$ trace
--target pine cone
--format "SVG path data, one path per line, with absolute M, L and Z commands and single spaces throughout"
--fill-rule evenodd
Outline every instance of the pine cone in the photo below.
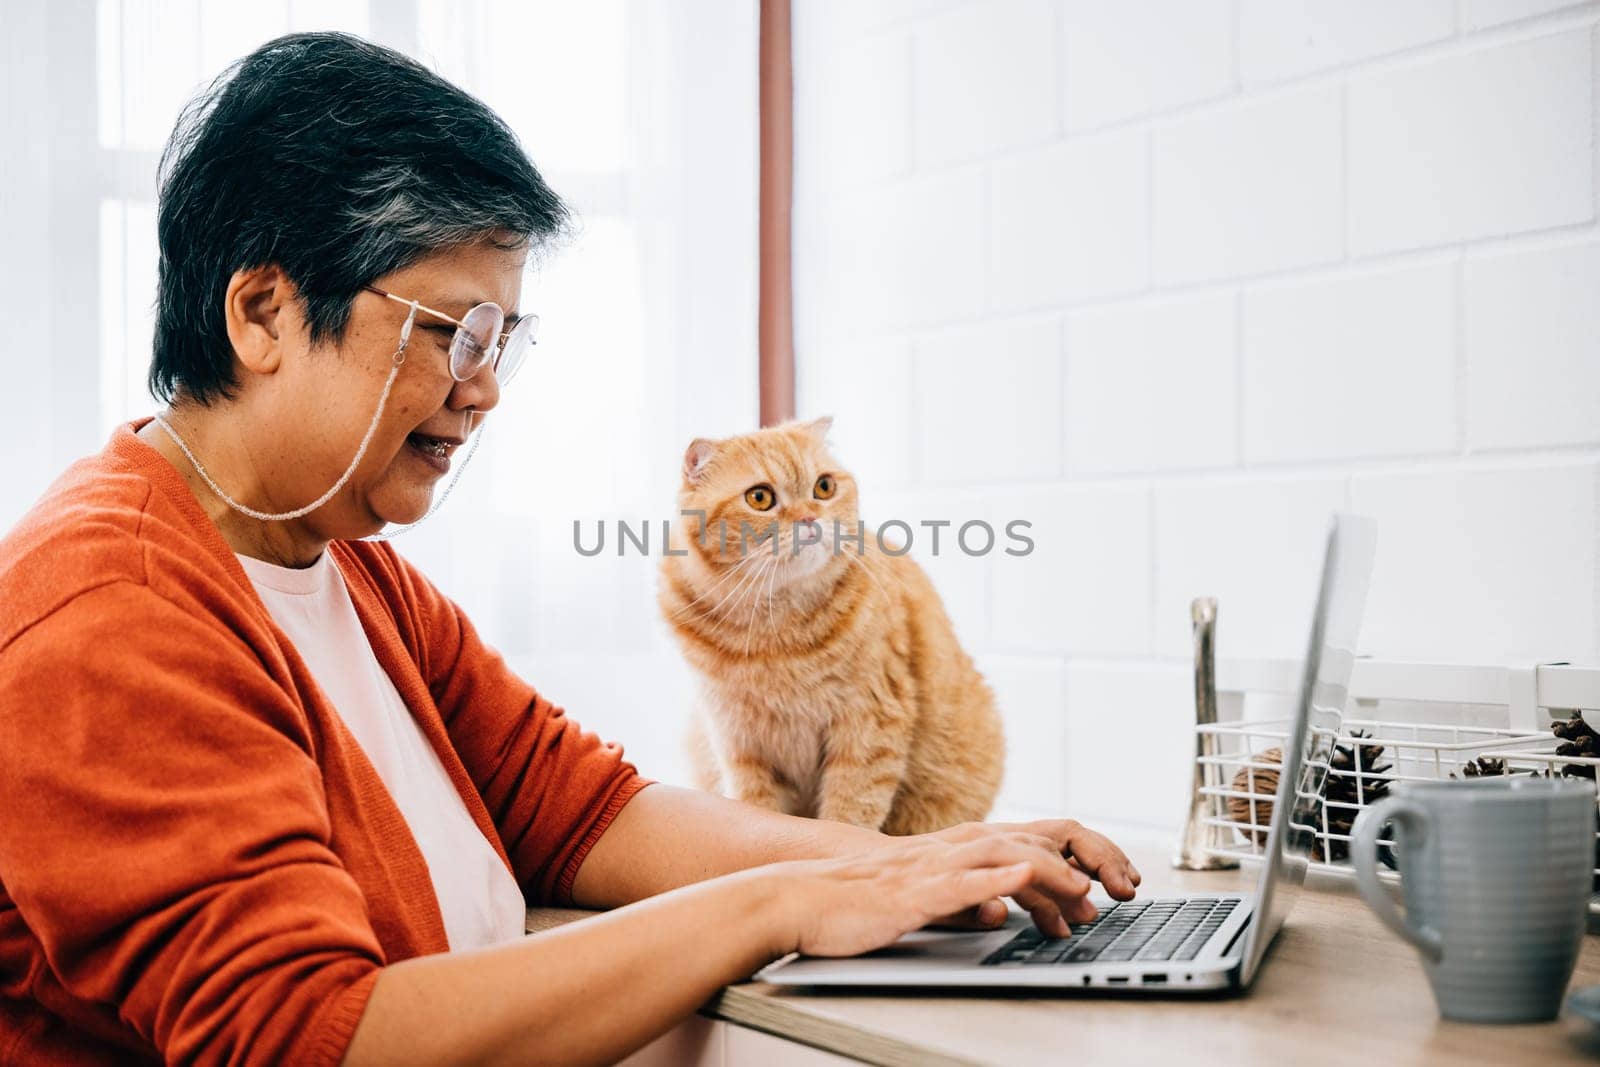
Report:
M 1491 757 L 1478 757 L 1461 767 L 1460 777 L 1454 771 L 1449 774 L 1450 779 L 1455 780 L 1461 777 L 1469 778 L 1492 777 L 1521 773 L 1531 777 L 1552 777 L 1548 768 L 1541 771 L 1534 769 L 1508 772 L 1505 760 Z
M 1388 794 L 1392 779 L 1386 776 L 1393 766 L 1382 762 L 1385 750 L 1381 744 L 1360 744 L 1368 735 L 1359 729 L 1350 734 L 1351 744 L 1336 744 L 1330 759 L 1330 769 L 1325 790 L 1327 806 L 1327 828 L 1330 834 L 1348 836 L 1361 806 L 1369 806 Z M 1349 854 L 1349 842 L 1343 839 L 1319 837 L 1313 849 L 1313 858 L 1329 862 L 1346 860 Z M 1386 845 L 1379 848 L 1380 858 L 1389 866 L 1394 866 L 1392 855 Z
M 1227 802 L 1228 813 L 1231 820 L 1244 826 L 1258 826 L 1259 830 L 1246 831 L 1257 846 L 1264 845 L 1266 838 L 1266 828 L 1270 823 L 1279 777 L 1278 768 L 1241 767 L 1231 782 L 1230 791 L 1236 793 L 1252 793 L 1253 799 L 1242 796 L 1229 796 Z M 1282 764 L 1282 749 L 1273 748 L 1249 757 L 1252 763 Z M 1254 785 L 1253 793 L 1251 787 L 1252 776 Z
M 1600 755 L 1600 737 L 1580 714 L 1574 714 L 1570 719 L 1553 721 L 1549 729 L 1564 742 L 1556 747 L 1556 755 L 1592 758 Z M 1566 764 L 1559 770 L 1563 776 L 1588 778 L 1592 780 L 1596 778 L 1596 767 L 1589 764 Z
M 1564 742 L 1556 748 L 1556 755 L 1591 757 L 1600 756 L 1600 737 L 1579 713 L 1574 713 L 1569 719 L 1551 722 L 1550 730 Z M 1567 764 L 1560 767 L 1561 776 L 1587 778 L 1592 780 L 1596 778 L 1596 767 L 1591 764 Z M 1596 840 L 1596 866 L 1600 869 L 1600 840 Z M 1600 875 L 1594 879 L 1593 888 L 1600 892 Z
M 1503 776 L 1506 772 L 1506 765 L 1503 759 L 1480 756 L 1461 767 L 1461 776 L 1467 778 Z M 1449 776 L 1453 780 L 1458 777 L 1455 772 L 1451 772 Z
M 1348 836 L 1361 806 L 1371 804 L 1387 794 L 1391 783 L 1387 775 L 1393 765 L 1382 762 L 1384 751 L 1383 745 L 1359 743 L 1369 735 L 1357 730 L 1350 735 L 1351 744 L 1336 744 L 1330 758 L 1330 772 L 1327 777 L 1324 798 L 1329 804 L 1326 810 L 1328 831 L 1332 834 Z M 1229 816 L 1233 821 L 1247 826 L 1253 823 L 1262 829 L 1247 832 L 1258 846 L 1265 843 L 1265 828 L 1270 821 L 1279 775 L 1276 769 L 1254 768 L 1255 787 L 1255 818 L 1251 817 L 1251 798 L 1231 795 L 1228 799 Z M 1312 846 L 1312 858 L 1323 863 L 1348 859 L 1348 840 L 1326 840 L 1319 834 Z M 1248 793 L 1250 768 L 1241 768 L 1234 777 L 1230 790 L 1236 793 Z M 1281 763 L 1281 749 L 1274 748 L 1253 757 L 1255 762 Z M 1396 866 L 1392 850 L 1387 846 L 1380 846 L 1379 857 L 1388 867 Z M 1312 818 L 1320 830 L 1322 821 L 1320 811 Z M 1359 749 L 1359 773 L 1356 767 Z

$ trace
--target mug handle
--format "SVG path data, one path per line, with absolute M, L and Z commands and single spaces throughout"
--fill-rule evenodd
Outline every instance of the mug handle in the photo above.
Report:
M 1401 797 L 1385 797 L 1359 813 L 1351 832 L 1350 857 L 1354 867 L 1358 889 L 1365 902 L 1383 923 L 1436 964 L 1442 957 L 1442 938 L 1438 931 L 1429 926 L 1412 924 L 1401 918 L 1391 898 L 1379 880 L 1376 873 L 1377 840 L 1384 825 L 1391 820 L 1404 824 L 1416 843 L 1423 842 L 1431 831 L 1429 817 L 1425 809 L 1412 801 Z

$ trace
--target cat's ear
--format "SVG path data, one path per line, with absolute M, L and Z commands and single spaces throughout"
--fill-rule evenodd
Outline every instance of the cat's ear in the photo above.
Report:
M 697 483 L 703 479 L 708 465 L 717 448 L 716 441 L 704 438 L 697 438 L 691 442 L 685 453 L 683 463 L 683 476 L 686 483 Z
M 806 430 L 820 443 L 824 443 L 834 421 L 831 415 L 821 417 L 801 424 L 801 428 Z

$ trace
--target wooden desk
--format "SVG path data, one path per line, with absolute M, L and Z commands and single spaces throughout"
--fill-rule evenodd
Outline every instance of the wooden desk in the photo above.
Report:
M 965 992 L 814 994 L 750 982 L 729 987 L 707 1004 L 701 1014 L 860 1061 L 886 1065 L 981 1064 L 1225 1064 L 1231 1067 L 1261 1063 L 1362 1065 L 1447 1064 L 1545 1064 L 1590 1061 L 1600 1056 L 1600 1038 L 1590 1023 L 1568 1014 L 1551 1023 L 1510 1027 L 1441 1022 L 1419 962 L 1413 952 L 1382 927 L 1345 881 L 1321 877 L 1300 897 L 1248 994 L 1222 999 L 1023 994 L 973 996 Z M 1166 842 L 1118 834 L 1146 879 L 1140 895 L 1249 889 L 1255 883 L 1253 870 L 1196 873 L 1171 870 Z M 1600 936 L 1588 936 L 1571 988 L 1600 982 Z M 530 910 L 530 932 L 583 916 L 583 911 Z M 708 1061 L 733 1067 L 755 1060 L 728 1053 Z M 796 1057 L 793 1063 L 832 1062 L 827 1055 L 814 1060 Z M 777 1067 L 778 1060 L 762 1055 L 763 1067 Z

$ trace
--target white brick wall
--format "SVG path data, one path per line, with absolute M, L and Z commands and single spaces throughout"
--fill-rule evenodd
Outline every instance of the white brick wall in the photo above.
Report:
M 1468 444 L 1478 449 L 1593 443 L 1600 420 L 1600 303 L 1594 281 L 1600 274 L 1600 243 L 1588 242 L 1507 252 L 1493 250 L 1468 256 L 1465 267 L 1464 314 L 1467 385 L 1466 431 Z
M 915 158 L 922 163 L 939 166 L 1053 138 L 1058 127 L 1054 75 L 1053 6 L 1050 0 L 997 0 L 980 8 L 965 6 L 925 20 L 913 31 L 913 122 Z
M 1239 0 L 1240 72 L 1242 81 L 1249 87 L 1286 79 L 1409 48 L 1451 36 L 1456 22 L 1453 0 L 1407 0 L 1401 4 L 1386 0 Z
M 803 361 L 796 367 L 798 406 L 806 410 L 826 410 L 836 419 L 830 439 L 835 451 L 847 458 L 864 491 L 908 485 L 914 479 L 916 451 L 904 447 L 913 428 L 914 383 L 911 341 L 903 338 L 873 338 L 840 343 L 824 356 Z
M 1595 211 L 1592 177 L 1591 26 L 1478 49 L 1350 79 L 1348 90 L 1349 239 L 1352 252 L 1368 254 L 1590 221 Z
M 1244 300 L 1243 421 L 1244 459 L 1252 463 L 1449 452 L 1456 444 L 1456 268 L 1449 260 L 1247 288 Z
M 1303 652 L 1329 513 L 1346 506 L 1347 496 L 1343 478 L 1318 474 L 1272 477 L 1263 473 L 1178 480 L 1156 488 L 1154 505 L 1155 649 L 1164 656 L 1184 656 L 1190 649 L 1189 603 L 1196 595 L 1213 595 L 1219 598 L 1218 654 L 1234 657 L 1300 656 Z
M 1255 98 L 1238 98 L 1151 128 L 1151 232 L 1153 272 L 1158 282 L 1168 284 L 1198 281 L 1336 260 L 1341 252 L 1341 102 L 1337 87 L 1319 85 Z
M 1061 474 L 1060 407 L 1061 327 L 1055 318 L 959 328 L 926 336 L 917 343 L 915 367 L 918 457 L 926 481 L 943 484 L 1047 479 Z M 1030 384 L 1025 392 L 1016 388 L 1023 381 Z
M 797 295 L 816 288 L 807 312 L 814 317 L 797 334 L 802 337 L 814 326 L 820 336 L 851 337 L 876 329 L 929 324 L 969 317 L 986 304 L 985 260 L 987 176 L 973 170 L 912 178 L 902 184 L 846 193 L 826 201 L 830 206 L 814 234 L 796 234 L 796 269 L 809 275 L 797 284 Z
M 1378 517 L 1381 546 L 1361 652 L 1459 661 L 1600 660 L 1600 236 L 1596 222 L 1596 4 L 1542 0 L 1142 0 L 1117 4 L 1038 0 L 905 0 L 796 4 L 798 353 L 803 414 L 837 413 L 839 452 L 861 475 L 871 517 L 1031 519 L 1033 555 L 926 559 L 964 641 L 996 684 L 1011 739 L 1007 807 L 1175 826 L 1182 812 L 1188 749 L 1188 600 L 1217 594 L 1224 656 L 1300 654 L 1328 512 L 1349 507 Z
M 1065 412 L 1069 469 L 1078 474 L 1231 466 L 1236 462 L 1235 367 L 1237 348 L 1236 299 L 1228 292 L 1135 302 L 1073 312 L 1069 318 Z
M 1066 704 L 1066 668 L 1063 662 L 1051 659 L 988 655 L 977 663 L 992 686 L 1003 717 L 1006 737 L 1014 739 L 1008 747 L 1007 773 L 1001 789 L 1003 806 L 1039 810 L 1064 810 L 1067 799 L 1058 756 L 1068 748 L 1067 724 L 1060 711 Z
M 1361 475 L 1352 478 L 1352 507 L 1378 520 L 1382 542 L 1375 569 L 1370 615 L 1364 633 L 1364 648 L 1390 656 L 1394 648 L 1421 658 L 1475 661 L 1555 660 L 1594 661 L 1596 644 L 1596 502 L 1600 489 L 1600 466 L 1586 463 Z
M 1195 0 L 1185 3 L 1144 0 L 1125 0 L 1116 4 L 1074 3 L 1060 5 L 1062 29 L 1060 64 L 1067 128 L 1076 131 L 1227 94 L 1234 89 L 1235 78 L 1233 18 L 1230 0 Z
M 796 113 L 796 141 L 809 144 L 816 175 L 834 185 L 868 182 L 905 174 L 911 166 L 911 128 L 909 122 L 911 95 L 911 49 L 904 37 L 877 35 L 846 40 L 818 57 L 827 64 L 826 75 L 817 81 L 821 92 L 814 107 Z
M 1175 826 L 1187 807 L 1190 778 L 1184 773 L 1193 754 L 1192 680 L 1187 669 L 1175 664 L 1117 664 L 1074 662 L 1068 664 L 1065 703 L 1072 712 L 1065 727 L 1068 744 L 1058 777 L 1066 800 L 1056 814 L 1069 814 L 1091 824 L 1106 821 Z
M 1149 492 L 1142 484 L 1127 485 L 1079 486 L 996 495 L 994 510 L 1004 523 L 1016 518 L 1030 522 L 1034 550 L 1027 556 L 996 555 L 993 559 L 992 640 L 997 649 L 1107 656 L 1144 655 L 1150 650 Z
M 992 290 L 997 308 L 1023 308 L 1136 291 L 1146 286 L 1148 274 L 1146 140 L 1141 130 L 1080 140 L 997 162 L 992 173 L 989 248 Z

